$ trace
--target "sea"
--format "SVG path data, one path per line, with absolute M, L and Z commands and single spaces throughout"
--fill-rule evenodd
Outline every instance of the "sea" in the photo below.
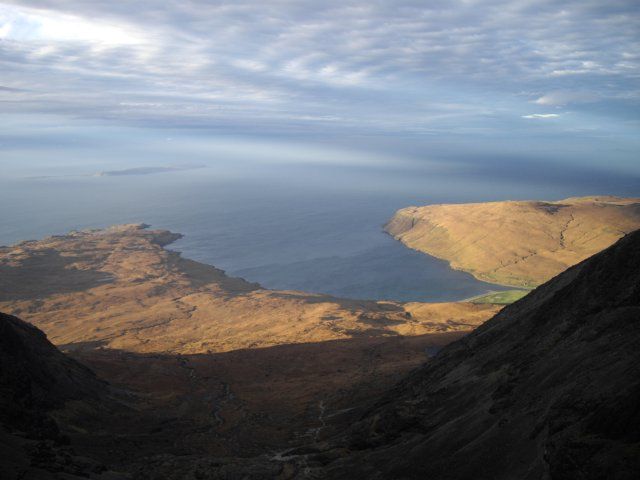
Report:
M 551 180 L 543 175 L 499 175 L 494 171 L 421 168 L 393 168 L 386 165 L 346 166 L 290 162 L 257 165 L 247 164 L 237 169 L 220 169 L 205 164 L 178 168 L 151 167 L 132 170 L 124 168 L 96 176 L 98 166 L 84 168 L 74 165 L 64 169 L 27 170 L 13 169 L 10 175 L 0 176 L 0 244 L 9 245 L 22 240 L 35 239 L 72 230 L 138 222 L 184 234 L 183 238 L 168 247 L 191 259 L 213 265 L 226 271 L 228 275 L 242 277 L 268 288 L 308 291 L 358 299 L 441 302 L 459 300 L 505 288 L 479 281 L 464 272 L 452 270 L 446 262 L 407 248 L 384 232 L 383 227 L 397 209 L 413 205 L 521 199 L 555 200 L 577 195 L 613 193 L 631 193 L 632 186 L 620 183 L 601 184 L 602 179 L 585 180 L 569 175 Z

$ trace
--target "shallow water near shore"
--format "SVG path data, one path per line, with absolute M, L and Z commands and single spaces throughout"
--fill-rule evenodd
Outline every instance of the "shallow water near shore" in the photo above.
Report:
M 267 169 L 240 176 L 227 175 L 209 168 L 144 175 L 23 177 L 0 181 L 0 245 L 84 228 L 103 227 L 119 223 L 142 222 L 184 234 L 184 238 L 168 247 L 182 252 L 185 257 L 210 264 L 268 288 L 302 290 L 352 298 L 410 301 L 454 301 L 506 288 L 478 281 L 468 274 L 452 270 L 445 262 L 408 249 L 385 233 L 382 227 L 397 209 L 407 206 L 434 203 L 482 201 L 515 198 L 561 198 L 568 195 L 592 193 L 585 189 L 567 189 L 560 185 L 515 185 L 511 182 L 469 181 L 462 177 L 352 169 L 336 173 L 334 169 L 308 167 L 294 171 L 285 167 Z

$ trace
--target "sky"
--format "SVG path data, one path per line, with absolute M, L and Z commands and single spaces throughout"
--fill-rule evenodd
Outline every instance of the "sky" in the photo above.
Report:
M 104 163 L 109 155 L 132 164 L 152 151 L 166 164 L 168 154 L 187 162 L 208 152 L 221 162 L 234 158 L 270 155 L 284 161 L 360 165 L 417 163 L 474 169 L 526 165 L 552 170 L 560 165 L 585 172 L 640 179 L 640 3 L 636 0 L 558 0 L 334 1 L 240 1 L 166 0 L 160 1 L 0 0 L 0 166 L 5 168 L 29 162 L 48 162 L 48 166 L 82 164 L 91 148 Z

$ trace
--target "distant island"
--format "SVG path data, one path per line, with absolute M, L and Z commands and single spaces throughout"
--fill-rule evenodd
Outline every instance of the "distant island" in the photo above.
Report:
M 102 171 L 94 173 L 69 174 L 55 175 L 41 175 L 29 176 L 25 178 L 38 180 L 43 179 L 77 177 L 98 177 L 111 176 L 148 175 L 160 173 L 177 172 L 205 168 L 205 165 L 184 165 L 180 166 L 157 166 L 139 167 Z
M 570 267 L 611 245 L 624 235 L 640 227 L 640 198 L 622 198 L 610 196 L 571 197 L 560 201 L 508 201 L 481 203 L 432 205 L 419 207 L 410 207 L 399 210 L 384 227 L 387 232 L 408 247 L 448 261 L 452 268 L 465 271 L 484 281 L 504 285 L 529 288 L 539 285 Z
M 170 172 L 190 170 L 204 168 L 204 165 L 189 165 L 187 166 L 160 166 L 140 167 L 106 171 L 98 172 L 93 176 L 117 176 L 140 175 L 145 175 Z

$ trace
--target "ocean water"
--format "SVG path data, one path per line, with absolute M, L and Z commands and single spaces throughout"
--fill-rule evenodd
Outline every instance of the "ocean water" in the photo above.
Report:
M 458 300 L 502 288 L 476 280 L 468 274 L 450 269 L 445 262 L 408 249 L 382 231 L 382 226 L 397 209 L 411 205 L 529 198 L 554 200 L 573 195 L 617 192 L 597 191 L 589 184 L 500 179 L 493 175 L 454 173 L 362 167 L 263 165 L 231 172 L 210 168 L 159 172 L 142 175 L 87 176 L 73 174 L 73 168 L 63 176 L 37 177 L 14 174 L 10 177 L 0 177 L 0 245 L 64 233 L 70 230 L 138 221 L 186 235 L 170 247 L 189 258 L 214 265 L 230 274 L 258 282 L 267 288 L 303 290 L 361 299 L 386 299 L 406 301 L 445 301 Z

